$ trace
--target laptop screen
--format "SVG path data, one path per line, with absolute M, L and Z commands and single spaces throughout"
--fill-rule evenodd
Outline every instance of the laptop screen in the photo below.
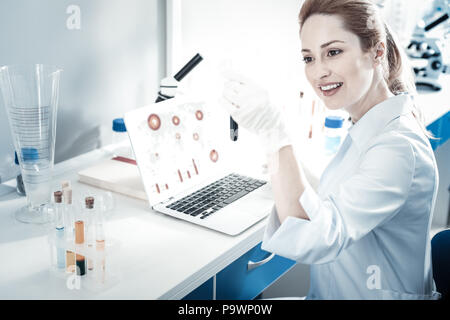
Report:
M 126 113 L 124 119 L 146 192 L 151 206 L 159 203 L 203 181 L 212 175 L 224 169 L 227 140 L 229 140 L 229 119 L 217 104 L 212 103 L 189 97 L 184 96 L 143 107 Z

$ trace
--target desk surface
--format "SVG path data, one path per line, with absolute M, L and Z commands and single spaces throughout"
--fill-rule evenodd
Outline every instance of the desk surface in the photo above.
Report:
M 120 282 L 109 290 L 99 293 L 95 293 L 83 290 L 69 290 L 64 282 L 49 270 L 50 252 L 47 238 L 48 229 L 40 226 L 23 224 L 16 221 L 13 215 L 14 211 L 26 203 L 25 198 L 17 196 L 15 191 L 0 197 L 0 255 L 3 259 L 0 268 L 0 299 L 180 299 L 260 242 L 265 228 L 266 218 L 236 237 L 232 237 L 185 222 L 150 210 L 147 202 L 115 194 L 115 208 L 111 215 L 108 230 L 109 235 L 120 241 L 121 245 L 113 258 L 120 276 Z M 96 150 L 85 155 L 66 161 L 55 166 L 55 185 L 64 180 L 71 180 L 74 189 L 81 193 L 85 190 L 101 190 L 77 182 L 77 171 L 105 157 L 104 151 Z M 429 105 L 424 111 L 427 125 L 449 111 L 449 107 L 443 104 L 448 102 L 444 92 L 438 95 L 423 96 L 420 103 Z M 323 165 L 316 168 L 310 167 L 305 168 L 313 186 L 317 184 Z
M 158 213 L 149 208 L 147 202 L 114 193 L 116 206 L 109 219 L 107 234 L 120 241 L 121 245 L 112 257 L 121 282 L 104 292 L 96 293 L 83 290 L 69 290 L 64 282 L 49 271 L 50 253 L 47 236 L 48 229 L 41 226 L 23 224 L 14 220 L 13 211 L 26 203 L 25 197 L 20 198 L 14 192 L 0 198 L 0 256 L 4 257 L 0 269 L 0 299 L 162 299 L 178 299 L 183 297 L 257 244 L 261 241 L 265 225 L 265 219 L 235 237 L 229 236 Z M 74 192 L 98 191 L 102 190 L 77 182 L 76 172 L 101 156 L 101 151 L 97 150 L 55 167 L 55 185 L 63 180 L 71 180 Z M 60 172 L 72 167 L 69 173 Z M 85 163 L 82 167 L 76 163 Z

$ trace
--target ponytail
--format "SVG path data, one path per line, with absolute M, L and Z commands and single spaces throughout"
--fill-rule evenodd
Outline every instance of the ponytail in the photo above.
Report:
M 401 52 L 398 47 L 394 38 L 386 23 L 385 25 L 386 38 L 387 54 L 387 71 L 385 77 L 386 82 L 391 92 L 396 95 L 402 92 L 410 92 L 412 88 L 411 89 L 411 85 L 406 82 L 411 79 L 405 79 L 407 76 L 407 70 L 404 70 L 402 61 Z

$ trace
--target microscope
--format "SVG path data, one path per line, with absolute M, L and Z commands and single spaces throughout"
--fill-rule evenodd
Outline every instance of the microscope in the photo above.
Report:
M 431 8 L 424 16 L 422 20 L 417 24 L 411 40 L 406 51 L 411 60 L 414 69 L 416 86 L 418 90 L 425 90 L 440 91 L 442 87 L 439 82 L 439 78 L 444 74 L 450 74 L 450 63 L 449 59 L 450 43 L 450 5 L 449 0 L 434 0 Z

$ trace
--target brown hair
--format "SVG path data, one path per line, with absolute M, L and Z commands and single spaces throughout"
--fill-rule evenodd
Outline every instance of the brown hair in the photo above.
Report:
M 344 24 L 344 28 L 358 36 L 362 51 L 367 52 L 382 40 L 386 45 L 386 58 L 383 62 L 383 75 L 390 91 L 396 95 L 407 92 L 413 97 L 417 95 L 412 68 L 410 66 L 403 49 L 399 48 L 395 33 L 391 31 L 389 27 L 382 19 L 376 5 L 368 0 L 305 0 L 299 14 L 300 31 L 306 20 L 311 16 L 315 14 L 330 15 L 337 15 L 341 17 Z M 422 129 L 427 136 L 431 138 L 431 134 L 425 130 L 422 113 L 419 108 L 414 104 L 415 110 L 413 114 Z

